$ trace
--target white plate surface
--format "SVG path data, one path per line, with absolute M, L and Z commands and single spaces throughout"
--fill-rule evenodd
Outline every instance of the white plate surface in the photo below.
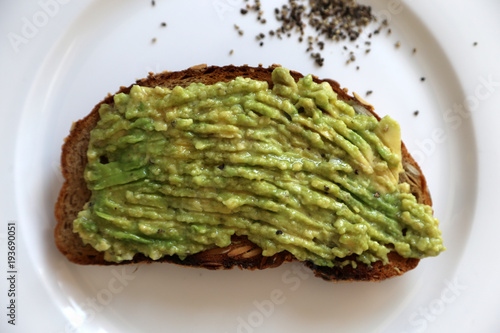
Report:
M 0 284 L 1 332 L 14 332 L 78 332 L 147 332 L 156 330 L 174 332 L 471 332 L 499 332 L 500 322 L 497 315 L 500 304 L 500 272 L 496 247 L 500 230 L 497 217 L 500 149 L 497 144 L 500 97 L 500 45 L 493 39 L 500 31 L 496 14 L 500 13 L 500 4 L 495 1 L 443 1 L 371 1 L 374 12 L 388 19 L 392 33 L 369 37 L 365 34 L 355 43 L 325 43 L 325 65 L 317 68 L 296 37 L 281 40 L 265 38 L 261 47 L 253 36 L 275 27 L 272 2 L 263 4 L 267 25 L 258 24 L 255 15 L 242 16 L 238 11 L 245 2 L 236 0 L 186 1 L 140 1 L 136 0 L 78 1 L 47 0 L 0 4 L 0 32 L 3 38 L 0 84 L 2 122 L 1 156 L 5 157 L 0 170 L 1 193 L 0 269 L 7 276 L 7 223 L 16 223 L 16 326 L 8 324 L 8 285 L 4 277 Z M 130 267 L 84 267 L 71 264 L 56 250 L 53 240 L 54 206 L 62 181 L 59 169 L 60 147 L 73 121 L 85 116 L 106 94 L 147 75 L 149 71 L 179 70 L 201 63 L 217 65 L 233 64 L 268 65 L 275 63 L 305 73 L 334 79 L 364 97 L 367 90 L 374 91 L 367 99 L 380 115 L 389 114 L 401 123 L 404 141 L 423 169 L 431 189 L 436 215 L 440 220 L 447 251 L 440 256 L 421 261 L 418 268 L 401 277 L 378 283 L 331 284 L 315 278 L 298 263 L 256 273 L 238 270 L 216 272 L 165 265 Z M 346 65 L 345 44 L 356 53 L 356 62 Z M 366 55 L 364 41 L 371 41 L 371 52 Z M 234 30 L 237 23 L 245 32 L 242 37 Z

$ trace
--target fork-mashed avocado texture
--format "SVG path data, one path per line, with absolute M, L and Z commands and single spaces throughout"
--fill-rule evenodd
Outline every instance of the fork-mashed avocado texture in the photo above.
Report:
M 268 83 L 245 78 L 209 85 L 195 83 L 185 88 L 177 87 L 173 89 L 133 86 L 129 94 L 116 94 L 112 105 L 104 104 L 99 110 L 100 120 L 91 133 L 85 177 L 92 196 L 74 222 L 74 229 L 84 241 L 105 254 L 105 260 L 117 262 L 128 260 L 141 253 L 155 260 L 167 255 L 187 256 L 211 248 L 229 246 L 232 235 L 245 235 L 262 249 L 264 257 L 286 250 L 298 259 L 322 266 L 337 266 L 346 256 L 355 255 L 356 261 L 369 264 L 381 260 L 387 262 L 387 253 L 392 249 L 404 257 L 420 258 L 437 255 L 444 249 L 437 219 L 433 217 L 431 207 L 417 203 L 407 183 L 399 183 L 399 174 L 402 170 L 400 127 L 388 116 L 379 121 L 375 117 L 356 113 L 352 106 L 339 99 L 328 83 L 316 84 L 310 75 L 295 82 L 287 69 L 279 67 L 272 72 L 273 88 L 269 89 Z

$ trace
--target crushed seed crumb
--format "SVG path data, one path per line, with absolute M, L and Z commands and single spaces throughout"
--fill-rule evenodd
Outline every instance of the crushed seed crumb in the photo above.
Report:
M 229 53 L 229 55 L 233 55 L 234 51 L 234 49 L 231 49 Z
M 398 48 L 401 46 L 401 42 L 399 41 L 398 40 L 395 44 L 395 47 Z
M 152 38 L 151 42 L 153 43 L 153 44 L 157 42 L 157 38 Z

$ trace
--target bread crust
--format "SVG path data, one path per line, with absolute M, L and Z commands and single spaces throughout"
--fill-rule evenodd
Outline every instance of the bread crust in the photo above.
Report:
M 214 269 L 229 269 L 235 267 L 246 269 L 262 269 L 279 266 L 286 262 L 298 261 L 292 254 L 286 251 L 267 257 L 262 255 L 262 250 L 245 237 L 233 236 L 230 246 L 206 250 L 181 260 L 176 256 L 165 256 L 158 260 L 153 260 L 141 254 L 136 255 L 133 260 L 116 263 L 106 261 L 102 252 L 97 251 L 89 245 L 84 245 L 78 234 L 73 232 L 73 222 L 92 194 L 87 188 L 83 175 L 87 160 L 86 154 L 89 142 L 91 129 L 95 127 L 99 119 L 98 111 L 101 104 L 113 104 L 113 95 L 108 95 L 104 100 L 97 104 L 89 115 L 73 124 L 69 135 L 65 140 L 62 148 L 61 163 L 62 173 L 65 180 L 55 206 L 55 215 L 57 222 L 54 233 L 56 246 L 71 262 L 84 265 L 118 265 L 161 262 L 173 263 L 178 265 Z M 268 82 L 272 88 L 271 74 L 276 65 L 268 67 L 230 66 L 223 67 L 200 65 L 182 71 L 151 74 L 146 78 L 138 80 L 133 84 L 150 87 L 159 86 L 170 88 L 177 86 L 185 87 L 194 82 L 201 82 L 205 84 L 212 84 L 222 81 L 226 82 L 240 76 Z M 358 263 L 355 269 L 353 266 L 320 267 L 308 262 L 303 262 L 317 276 L 330 281 L 378 281 L 402 274 L 416 267 L 420 259 L 402 257 L 392 251 L 388 256 L 390 262 L 384 265 L 379 261 L 369 265 Z M 402 143 L 403 167 L 405 171 L 401 176 L 401 180 L 410 183 L 412 192 L 419 202 L 431 205 L 432 203 L 425 179 L 418 165 Z M 341 99 L 361 106 L 380 119 L 373 111 L 373 107 L 357 97 L 350 96 L 336 81 L 313 78 L 317 82 L 328 82 Z M 289 71 L 296 81 L 304 75 L 297 72 Z M 128 93 L 132 86 L 121 87 L 117 93 Z

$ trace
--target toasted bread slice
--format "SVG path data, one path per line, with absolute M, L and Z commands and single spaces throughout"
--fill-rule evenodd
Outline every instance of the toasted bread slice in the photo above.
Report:
M 87 160 L 86 155 L 91 131 L 96 125 L 99 119 L 98 109 L 103 103 L 113 104 L 113 96 L 109 95 L 96 106 L 89 115 L 75 123 L 63 146 L 61 159 L 62 171 L 65 181 L 60 192 L 55 208 L 57 223 L 55 230 L 55 241 L 58 248 L 71 262 L 86 265 L 117 265 L 117 263 L 105 261 L 102 253 L 97 251 L 89 245 L 84 245 L 78 234 L 73 232 L 73 222 L 84 205 L 89 200 L 91 193 L 87 188 L 83 175 Z M 176 256 L 166 256 L 154 261 L 143 255 L 136 255 L 132 261 L 123 261 L 118 265 L 160 262 L 176 263 L 180 265 L 213 269 L 228 269 L 236 266 L 246 269 L 262 269 L 279 266 L 286 262 L 297 261 L 292 254 L 285 251 L 268 257 L 262 255 L 262 250 L 245 237 L 234 236 L 230 245 L 223 248 L 215 248 L 198 253 L 181 260 Z M 201 65 L 181 71 L 150 74 L 147 78 L 139 80 L 134 84 L 150 87 L 160 86 L 172 89 L 176 86 L 185 87 L 197 81 L 208 85 L 221 81 L 226 82 L 240 76 L 268 82 L 272 88 L 271 73 L 276 66 L 267 67 L 229 66 L 221 67 Z M 378 281 L 402 274 L 416 267 L 420 259 L 402 257 L 394 252 L 388 254 L 389 263 L 384 265 L 381 261 L 368 265 L 360 263 L 354 268 L 350 265 L 332 267 L 320 267 L 308 262 L 303 263 L 313 270 L 314 274 L 326 280 L 339 281 L 352 281 L 357 280 Z M 418 165 L 402 144 L 403 165 L 404 171 L 400 176 L 400 181 L 409 183 L 418 202 L 431 205 L 431 200 L 425 179 Z M 357 112 L 369 112 L 379 118 L 373 111 L 372 107 L 358 97 L 350 96 L 336 81 L 313 78 L 317 82 L 328 82 L 341 99 L 354 106 Z M 290 71 L 296 81 L 303 76 L 299 73 Z M 119 92 L 128 93 L 132 86 L 120 88 Z

